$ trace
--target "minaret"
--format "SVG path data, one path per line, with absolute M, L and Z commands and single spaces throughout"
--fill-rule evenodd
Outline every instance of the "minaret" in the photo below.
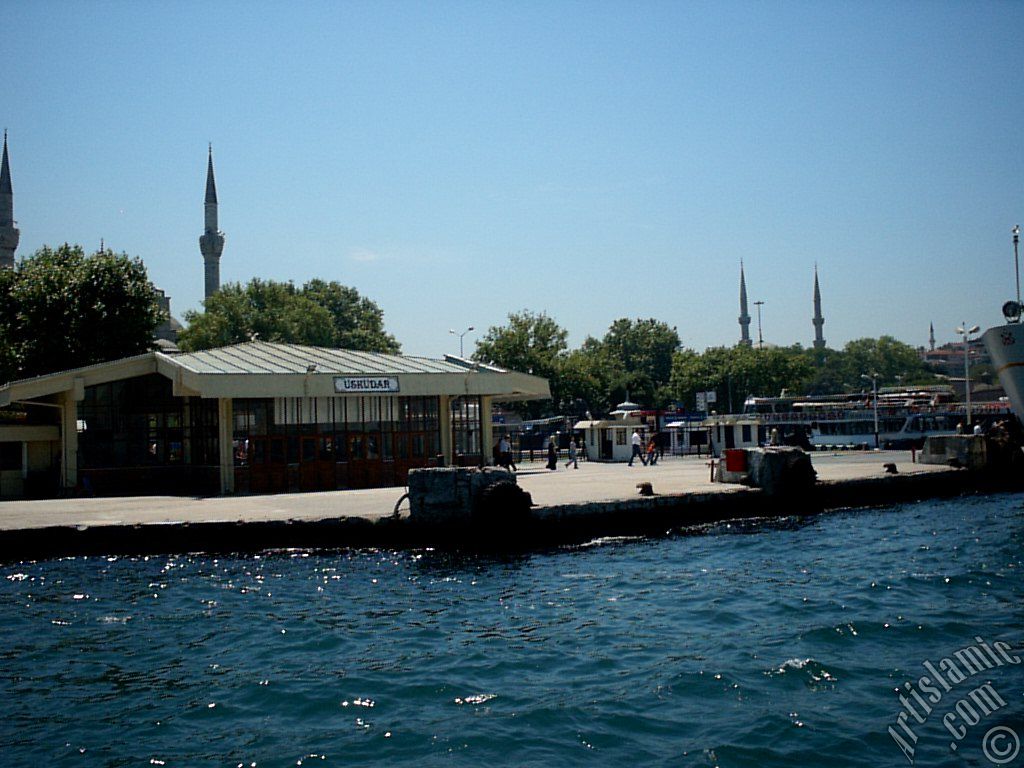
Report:
M 15 226 L 13 215 L 13 192 L 10 173 L 6 131 L 5 130 L 2 154 L 0 162 L 0 269 L 14 269 L 14 253 L 18 245 L 20 237 L 20 232 Z
M 200 249 L 204 259 L 205 273 L 205 298 L 208 298 L 219 290 L 220 286 L 219 263 L 224 246 L 225 240 L 224 234 L 218 230 L 218 205 L 212 158 L 212 144 L 209 149 L 208 160 L 208 168 L 205 198 L 205 232 L 199 239 Z
M 739 343 L 748 347 L 753 345 L 749 335 L 749 327 L 751 320 L 748 310 L 747 294 L 743 264 L 741 259 L 740 298 L 740 315 L 738 319 L 741 329 L 741 337 Z
M 929 343 L 930 351 L 935 351 L 935 343 L 934 327 L 933 322 L 930 322 L 930 328 Z
M 812 321 L 815 328 L 815 338 L 813 344 L 814 349 L 822 351 L 825 347 L 825 340 L 822 334 L 824 322 L 821 309 L 821 299 L 816 265 L 815 264 L 814 277 L 814 317 Z

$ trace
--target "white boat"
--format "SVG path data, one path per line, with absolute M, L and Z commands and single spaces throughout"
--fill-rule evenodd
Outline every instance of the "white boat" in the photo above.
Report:
M 1004 305 L 1003 312 L 1007 320 L 1007 324 L 990 328 L 983 334 L 982 338 L 999 378 L 1000 384 L 1006 392 L 1013 411 L 1020 420 L 1024 421 L 1024 324 L 1020 323 L 1021 313 L 1021 304 L 1011 301 Z
M 921 448 L 927 436 L 953 434 L 966 423 L 966 407 L 960 406 L 953 408 L 942 409 L 930 408 L 915 411 L 896 411 L 892 409 L 880 409 L 878 420 L 878 445 L 883 448 L 898 449 Z M 810 442 L 817 448 L 862 447 L 874 447 L 874 409 L 859 409 L 843 414 L 838 418 L 820 418 L 812 425 Z M 982 403 L 971 408 L 972 423 L 986 425 L 1007 416 L 1010 412 L 1007 403 Z
M 702 424 L 709 429 L 714 449 L 764 445 L 775 431 L 781 443 L 816 449 L 875 448 L 875 405 L 871 393 L 809 397 L 747 398 L 743 414 L 710 416 Z M 891 388 L 879 390 L 877 411 L 878 447 L 896 449 L 920 448 L 927 436 L 953 433 L 967 422 L 966 405 L 955 403 L 952 389 L 947 386 L 925 386 L 916 388 Z M 971 410 L 972 422 L 987 426 L 1010 415 L 1010 407 L 1007 401 L 976 403 Z

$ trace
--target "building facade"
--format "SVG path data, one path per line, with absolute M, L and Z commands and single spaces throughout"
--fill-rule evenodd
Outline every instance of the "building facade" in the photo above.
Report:
M 403 485 L 411 468 L 454 464 L 478 465 L 491 461 L 491 402 L 550 398 L 546 379 L 451 358 L 442 360 L 257 342 L 186 354 L 147 353 L 130 358 L 7 384 L 0 388 L 0 494 L 4 498 L 78 493 L 99 495 L 273 493 Z

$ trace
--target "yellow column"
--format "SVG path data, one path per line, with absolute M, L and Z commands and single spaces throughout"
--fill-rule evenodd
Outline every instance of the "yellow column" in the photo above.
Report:
M 490 396 L 481 396 L 481 432 L 483 463 L 486 465 L 493 465 L 494 461 L 493 448 L 493 428 L 491 415 L 492 403 L 493 398 Z
M 78 446 L 77 431 L 77 402 L 75 390 L 70 390 L 59 394 L 59 403 L 61 407 L 61 482 L 64 488 L 71 489 L 75 488 L 77 483 Z
M 220 494 L 230 494 L 234 492 L 234 460 L 232 443 L 233 435 L 233 406 L 231 398 L 219 398 L 218 403 L 218 435 L 220 474 Z
M 439 398 L 439 414 L 440 448 L 441 452 L 445 458 L 446 465 L 450 466 L 454 463 L 454 458 L 452 440 L 452 429 L 450 409 L 450 404 L 451 398 L 442 394 Z

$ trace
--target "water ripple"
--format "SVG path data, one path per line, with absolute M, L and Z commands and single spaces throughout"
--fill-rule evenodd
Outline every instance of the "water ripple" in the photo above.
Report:
M 753 766 L 899 764 L 904 758 L 886 731 L 901 707 L 893 689 L 920 676 L 922 661 L 941 658 L 979 637 L 1020 640 L 1024 516 L 1020 495 L 970 498 L 840 514 L 700 526 L 660 540 L 614 539 L 537 554 L 481 558 L 432 552 L 279 552 L 247 557 L 68 558 L 0 567 L 0 694 L 9 703 L 0 724 L 3 765 L 382 765 L 491 764 Z M 929 733 L 927 765 L 958 765 L 970 745 L 952 754 L 937 724 Z M 1006 689 L 1010 718 L 1022 716 L 1020 674 Z

